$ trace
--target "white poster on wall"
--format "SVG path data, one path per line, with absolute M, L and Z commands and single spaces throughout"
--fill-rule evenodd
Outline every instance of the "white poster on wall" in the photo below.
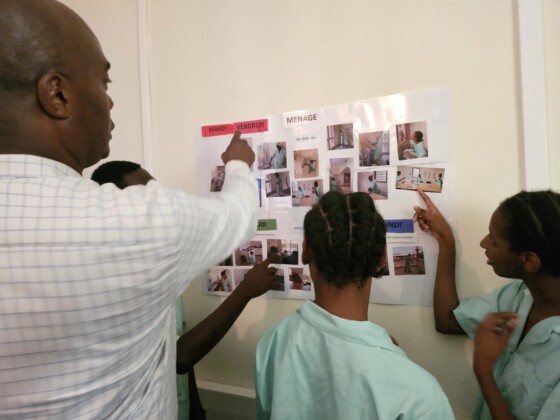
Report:
M 387 226 L 388 273 L 372 282 L 371 303 L 431 305 L 438 250 L 435 240 L 412 223 L 413 205 L 424 205 L 415 189 L 422 188 L 442 211 L 453 228 L 455 219 L 454 178 L 451 133 L 451 101 L 448 89 L 435 90 L 398 94 L 321 108 L 288 112 L 247 121 L 203 126 L 196 132 L 199 194 L 204 195 L 220 191 L 224 177 L 224 167 L 221 157 L 235 130 L 239 130 L 257 156 L 252 168 L 260 195 L 259 221 L 255 237 L 238 247 L 230 257 L 209 270 L 203 286 L 206 294 L 227 295 L 237 287 L 251 266 L 269 257 L 278 270 L 276 287 L 264 296 L 276 298 L 313 299 L 314 291 L 308 268 L 301 263 L 301 249 L 303 238 L 303 217 L 324 193 L 333 190 L 344 192 L 364 191 L 372 197 Z

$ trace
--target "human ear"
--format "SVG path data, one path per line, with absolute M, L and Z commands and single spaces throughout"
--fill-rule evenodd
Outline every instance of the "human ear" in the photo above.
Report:
M 56 119 L 67 119 L 70 115 L 70 106 L 68 98 L 68 87 L 67 79 L 59 73 L 50 72 L 43 75 L 39 80 L 37 86 L 37 92 L 38 100 L 42 109 L 50 116 Z
M 538 272 L 541 267 L 541 261 L 540 257 L 536 254 L 532 252 L 525 252 L 521 254 L 522 264 L 525 271 L 529 273 L 534 273 Z

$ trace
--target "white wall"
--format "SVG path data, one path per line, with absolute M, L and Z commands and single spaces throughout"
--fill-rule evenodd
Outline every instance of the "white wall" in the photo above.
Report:
M 110 77 L 112 82 L 109 86 L 109 93 L 114 100 L 115 105 L 112 111 L 112 118 L 116 125 L 112 133 L 113 138 L 110 144 L 111 154 L 107 160 L 130 160 L 143 164 L 144 160 L 142 144 L 142 121 L 139 82 L 139 74 L 137 24 L 137 9 L 136 0 L 98 0 L 94 1 L 82 0 L 61 0 L 80 15 L 92 29 L 98 37 L 107 58 L 111 64 Z M 90 176 L 94 168 L 84 170 L 84 176 Z
M 196 127 L 206 124 L 247 119 L 294 110 L 324 106 L 395 93 L 448 86 L 452 93 L 454 143 L 457 180 L 457 206 L 459 258 L 459 292 L 461 297 L 489 291 L 503 284 L 486 264 L 478 243 L 486 231 L 489 218 L 499 200 L 521 189 L 520 125 L 514 0 L 293 0 L 273 1 L 255 0 L 187 2 L 179 0 L 149 0 L 149 24 L 153 104 L 155 175 L 165 184 L 196 192 L 196 166 L 193 134 Z M 113 117 L 117 125 L 113 138 L 111 159 L 120 158 L 142 161 L 136 39 L 136 2 L 132 0 L 64 0 L 82 15 L 98 35 L 113 66 L 111 91 L 116 103 Z M 434 331 L 431 307 L 370 305 L 370 319 L 389 329 L 412 359 L 434 374 L 443 386 L 459 419 L 470 417 L 478 389 L 469 366 L 469 342 L 464 338 L 439 335 Z M 197 367 L 197 379 L 252 388 L 255 345 L 265 329 L 277 320 L 293 312 L 302 301 L 257 299 L 250 304 L 226 337 Z M 549 166 L 552 187 L 560 188 L 560 168 L 555 167 L 560 150 L 559 140 L 560 56 L 558 52 L 560 5 L 556 0 L 544 0 L 544 8 L 549 130 Z M 199 282 L 193 282 L 184 294 L 188 324 L 194 325 L 219 305 L 221 298 L 201 295 Z

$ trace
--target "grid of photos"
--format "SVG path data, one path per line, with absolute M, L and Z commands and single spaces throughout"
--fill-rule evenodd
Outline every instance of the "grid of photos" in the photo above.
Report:
M 403 113 L 389 112 L 396 102 L 374 99 L 311 111 L 318 117 L 306 122 L 290 120 L 293 113 L 267 117 L 269 121 L 263 130 L 251 131 L 248 141 L 256 156 L 253 171 L 259 188 L 259 225 L 255 237 L 233 250 L 232 254 L 208 272 L 208 294 L 227 294 L 239 286 L 247 272 L 256 264 L 268 258 L 277 270 L 277 283 L 269 297 L 312 298 L 314 289 L 307 266 L 303 266 L 300 258 L 304 218 L 308 210 L 319 203 L 322 196 L 332 190 L 346 194 L 356 191 L 368 194 L 375 202 L 376 207 L 391 227 L 387 236 L 388 260 L 374 289 L 383 293 L 371 296 L 372 302 L 416 301 L 425 298 L 421 292 L 431 280 L 425 273 L 433 271 L 434 255 L 431 243 L 422 243 L 423 234 L 413 222 L 410 209 L 418 202 L 418 188 L 432 194 L 434 202 L 452 200 L 453 173 L 450 168 L 453 152 L 450 142 L 450 102 L 442 94 L 432 94 L 419 101 L 417 94 Z M 221 191 L 225 177 L 225 166 L 201 156 L 200 162 L 208 161 L 206 176 L 199 183 L 199 190 Z M 202 141 L 205 152 L 216 147 L 216 143 Z M 398 104 L 407 99 L 407 94 L 398 94 Z M 312 115 L 309 111 L 296 111 L 303 115 Z M 228 140 L 225 135 L 220 140 L 223 146 Z M 424 249 L 429 257 L 425 262 Z

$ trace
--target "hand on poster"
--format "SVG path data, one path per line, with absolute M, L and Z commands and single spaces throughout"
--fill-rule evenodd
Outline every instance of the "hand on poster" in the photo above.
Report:
M 420 229 L 425 232 L 431 231 L 438 242 L 450 242 L 454 241 L 453 234 L 449 225 L 437 207 L 433 203 L 429 197 L 420 188 L 417 191 L 424 201 L 426 205 L 426 209 L 416 206 L 414 208 L 415 213 L 413 216 L 413 221 L 418 222 Z
M 246 162 L 250 166 L 254 163 L 255 159 L 255 155 L 253 151 L 246 141 L 240 138 L 241 134 L 241 131 L 236 131 L 233 136 L 231 141 L 224 153 L 223 153 L 221 157 L 225 165 L 231 160 L 240 160 Z
M 262 262 L 257 264 L 250 270 L 246 273 L 238 288 L 242 290 L 250 299 L 261 295 L 272 289 L 275 285 L 277 280 L 276 273 L 277 269 L 274 267 L 269 267 L 270 261 L 267 259 Z

